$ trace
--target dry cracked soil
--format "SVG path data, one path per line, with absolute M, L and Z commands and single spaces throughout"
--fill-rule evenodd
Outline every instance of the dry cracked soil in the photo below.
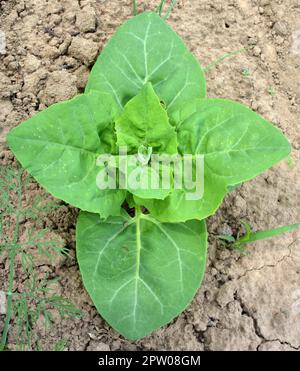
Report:
M 82 319 L 56 321 L 55 330 L 41 336 L 40 343 L 44 349 L 52 349 L 57 339 L 64 339 L 68 350 L 300 350 L 300 234 L 296 231 L 247 246 L 245 255 L 223 248 L 218 241 L 217 234 L 237 233 L 241 219 L 247 219 L 255 230 L 270 228 L 295 222 L 300 219 L 300 163 L 299 159 L 300 135 L 300 6 L 299 0 L 180 0 L 172 13 L 169 22 L 205 67 L 222 55 L 244 48 L 244 51 L 210 69 L 207 73 L 208 96 L 227 98 L 242 102 L 272 122 L 286 134 L 292 146 L 292 164 L 284 161 L 254 180 L 243 185 L 228 196 L 217 214 L 208 220 L 210 236 L 209 257 L 205 281 L 188 309 L 170 324 L 138 342 L 130 342 L 121 337 L 101 319 L 83 287 L 76 261 L 70 258 L 60 259 L 54 265 L 40 260 L 38 270 L 61 278 L 56 291 L 73 302 L 85 313 Z M 14 161 L 4 141 L 9 130 L 37 112 L 56 102 L 68 99 L 83 91 L 91 68 L 98 54 L 119 25 L 132 14 L 132 2 L 128 0 L 17 0 L 1 0 L 0 5 L 0 36 L 2 43 L 0 54 L 0 166 L 6 166 Z M 63 240 L 70 251 L 71 256 L 75 256 L 75 223 L 77 210 L 65 205 L 47 215 L 44 224 Z M 0 260 L 0 292 L 7 289 L 8 262 L 4 255 Z M 157 1 L 139 1 L 139 10 L 153 8 Z M 3 325 L 5 307 L 0 306 L 0 331 Z M 14 349 L 16 340 L 11 332 L 9 339 L 9 349 Z M 33 184 L 29 193 L 42 193 L 38 185 Z M 22 290 L 22 281 L 17 279 L 18 288 Z

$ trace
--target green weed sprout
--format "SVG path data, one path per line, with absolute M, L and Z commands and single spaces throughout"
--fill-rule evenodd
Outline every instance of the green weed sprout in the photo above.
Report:
M 250 76 L 251 73 L 249 68 L 245 67 L 246 68 L 242 68 L 241 72 L 242 76 L 246 77 Z
M 236 238 L 231 235 L 219 235 L 218 238 L 223 241 L 226 241 L 231 249 L 243 251 L 245 246 L 251 243 L 262 240 L 274 237 L 274 236 L 289 232 L 300 227 L 300 222 L 289 225 L 276 228 L 268 230 L 253 232 L 253 231 L 249 223 L 245 221 L 241 221 L 241 223 L 244 227 L 246 233 L 240 238 L 239 232 Z
M 38 279 L 34 264 L 34 256 L 29 252 L 28 247 L 35 246 L 37 253 L 52 259 L 59 254 L 69 253 L 60 240 L 50 241 L 46 238 L 50 231 L 45 229 L 28 228 L 25 240 L 20 241 L 21 227 L 25 220 L 36 221 L 40 219 L 52 210 L 60 207 L 56 201 L 46 202 L 40 195 L 34 198 L 29 206 L 24 206 L 22 200 L 29 183 L 33 181 L 22 169 L 9 166 L 1 166 L 0 172 L 0 253 L 5 254 L 9 262 L 9 272 L 8 287 L 6 291 L 7 299 L 7 308 L 1 340 L 0 350 L 4 350 L 6 345 L 9 331 L 13 332 L 19 350 L 32 349 L 39 340 L 39 336 L 36 330 L 36 325 L 42 315 L 45 320 L 45 325 L 48 329 L 53 322 L 50 310 L 54 310 L 62 317 L 81 317 L 81 313 L 72 303 L 60 296 L 52 294 L 51 285 L 58 280 L 50 280 L 48 275 Z M 26 278 L 23 292 L 17 292 L 15 288 L 15 273 L 18 260 Z M 9 233 L 13 224 L 13 231 Z

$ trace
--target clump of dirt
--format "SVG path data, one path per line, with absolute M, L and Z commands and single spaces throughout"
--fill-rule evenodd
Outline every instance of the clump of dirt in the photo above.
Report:
M 233 1 L 209 0 L 181 0 L 175 8 L 169 22 L 182 37 L 199 60 L 205 66 L 224 54 L 244 48 L 244 52 L 222 62 L 207 73 L 208 97 L 221 97 L 240 101 L 259 113 L 283 130 L 291 142 L 293 165 L 284 162 L 252 181 L 245 184 L 229 195 L 216 215 L 208 220 L 210 235 L 209 261 L 205 281 L 190 307 L 168 326 L 137 342 L 125 341 L 101 319 L 83 287 L 76 260 L 69 258 L 56 266 L 46 265 L 53 275 L 61 277 L 59 291 L 85 312 L 84 318 L 72 321 L 64 320 L 58 323 L 52 335 L 41 338 L 41 345 L 46 349 L 51 349 L 55 339 L 65 338 L 68 350 L 226 350 L 300 350 L 300 261 L 299 231 L 248 246 L 246 256 L 222 248 L 216 238 L 218 234 L 237 231 L 240 227 L 240 219 L 247 219 L 255 230 L 269 228 L 296 222 L 300 216 L 300 165 L 299 161 L 300 137 L 299 123 L 300 107 L 300 87 L 298 78 L 300 65 L 300 8 L 298 0 L 237 0 Z M 0 31 L 5 34 L 6 46 L 0 53 L 0 139 L 2 166 L 14 160 L 5 143 L 5 136 L 11 128 L 53 103 L 70 98 L 83 91 L 90 69 L 98 54 L 119 25 L 132 14 L 132 2 L 128 0 L 108 1 L 83 0 L 78 1 L 14 0 L 0 3 Z M 71 256 L 75 257 L 75 225 L 77 210 L 65 205 L 47 216 L 45 224 L 64 240 L 69 248 Z M 0 259 L 0 291 L 6 279 L 7 263 Z M 157 5 L 157 1 L 141 2 L 139 10 Z M 11 348 L 15 340 L 9 337 Z M 36 192 L 43 192 L 37 185 Z

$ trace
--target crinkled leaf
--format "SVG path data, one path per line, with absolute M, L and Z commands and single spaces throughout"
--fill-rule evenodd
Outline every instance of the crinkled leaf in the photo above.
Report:
M 115 136 L 112 123 L 118 113 L 118 109 L 110 95 L 93 92 L 86 95 L 79 96 L 69 101 L 56 104 L 31 118 L 14 129 L 10 132 L 7 139 L 10 147 L 24 168 L 44 187 L 53 195 L 77 207 L 87 211 L 100 213 L 102 217 L 120 214 L 120 207 L 125 197 L 125 190 L 99 190 L 96 185 L 96 178 L 99 170 L 96 165 L 96 160 L 99 154 L 115 152 Z
M 181 190 L 176 190 L 164 200 L 145 200 L 136 198 L 137 202 L 149 209 L 152 215 L 159 220 L 177 222 L 194 218 L 200 220 L 214 213 L 218 208 L 227 192 L 229 186 L 241 183 L 253 178 L 290 154 L 290 145 L 280 130 L 246 107 L 237 103 L 225 100 L 215 99 L 196 100 L 186 105 L 180 110 L 173 114 L 172 119 L 176 124 L 178 135 L 178 149 L 181 154 L 204 154 L 204 196 L 199 200 L 186 200 L 186 193 Z
M 177 153 L 177 138 L 175 130 L 169 123 L 168 114 L 162 106 L 158 97 L 154 91 L 151 83 L 147 83 L 142 89 L 140 93 L 126 104 L 125 109 L 116 121 L 117 142 L 119 146 L 127 146 L 127 152 L 136 154 L 141 146 L 148 148 L 152 148 L 153 153 L 168 153 L 172 154 Z
M 206 92 L 205 77 L 198 62 L 172 28 L 155 13 L 145 12 L 129 20 L 119 28 L 102 52 L 91 72 L 86 91 L 93 89 L 107 92 L 113 95 L 120 108 L 124 107 L 127 102 L 139 93 L 145 83 L 151 82 L 158 96 L 165 102 L 168 111 L 176 109 L 185 102 L 195 98 L 205 98 Z
M 197 221 L 175 224 L 162 224 L 146 215 L 139 215 L 132 220 L 127 214 L 121 217 L 110 218 L 105 222 L 101 221 L 97 215 L 86 213 L 81 213 L 77 225 L 77 257 L 85 286 L 100 314 L 107 320 L 110 325 L 127 338 L 134 340 L 141 338 L 169 322 L 186 308 L 194 296 L 201 283 L 204 274 L 206 262 L 207 238 L 205 223 Z

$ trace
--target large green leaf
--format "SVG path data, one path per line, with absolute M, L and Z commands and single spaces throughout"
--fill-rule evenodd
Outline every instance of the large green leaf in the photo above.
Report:
M 113 121 L 119 111 L 110 95 L 96 92 L 92 92 L 86 95 L 79 96 L 69 101 L 54 105 L 21 124 L 10 132 L 7 139 L 10 147 L 24 168 L 44 187 L 53 195 L 77 207 L 87 211 L 100 213 L 103 218 L 112 215 L 120 215 L 120 207 L 125 197 L 125 190 L 99 190 L 96 185 L 96 179 L 99 169 L 96 165 L 96 160 L 99 154 L 114 152 L 116 139 L 113 128 Z
M 170 124 L 167 113 L 162 106 L 158 97 L 154 91 L 151 83 L 147 83 L 138 95 L 130 100 L 126 105 L 124 110 L 120 116 L 116 121 L 117 142 L 119 146 L 126 146 L 128 153 L 136 154 L 141 146 L 152 149 L 153 153 L 166 153 L 173 154 L 177 153 L 177 138 L 175 130 Z
M 86 91 L 93 89 L 108 92 L 113 95 L 120 108 L 124 107 L 125 104 L 141 90 L 145 83 L 151 82 L 157 94 L 166 104 L 168 111 L 178 108 L 181 104 L 194 98 L 204 98 L 206 94 L 205 78 L 200 65 L 171 27 L 155 13 L 146 12 L 132 18 L 122 25 L 103 50 L 91 72 Z
M 214 213 L 218 208 L 227 192 L 227 187 L 244 182 L 253 178 L 290 154 L 290 145 L 280 130 L 246 107 L 240 104 L 226 100 L 214 99 L 204 99 L 191 102 L 172 115 L 172 120 L 176 127 L 178 134 L 178 149 L 181 154 L 204 154 L 204 194 L 201 200 L 186 200 L 186 193 L 181 190 L 176 190 L 164 200 L 146 200 L 135 198 L 136 202 L 143 205 L 150 210 L 152 216 L 162 221 L 177 222 L 195 218 L 201 220 Z
M 77 256 L 84 284 L 100 314 L 107 320 L 110 325 L 127 338 L 134 340 L 141 338 L 170 321 L 185 309 L 192 299 L 200 285 L 205 271 L 207 243 L 207 234 L 204 222 L 194 221 L 177 224 L 162 224 L 146 215 L 139 214 L 134 218 L 130 218 L 127 214 L 120 217 L 109 218 L 105 223 L 97 215 L 86 213 L 81 213 L 77 225 Z

